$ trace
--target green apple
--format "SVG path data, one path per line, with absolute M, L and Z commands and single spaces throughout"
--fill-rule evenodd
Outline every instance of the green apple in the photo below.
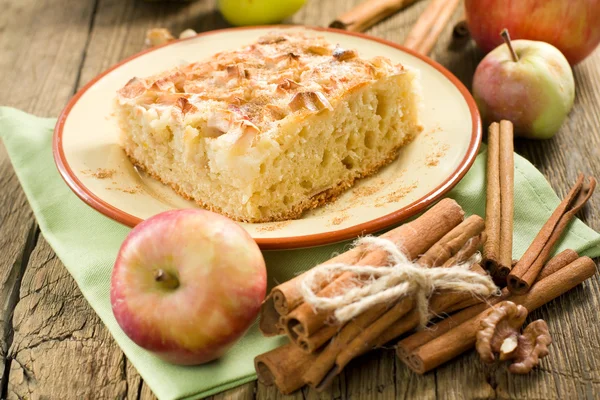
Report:
M 219 0 L 218 5 L 220 11 L 225 19 L 233 25 L 241 26 L 244 25 L 261 25 L 277 23 L 297 12 L 304 4 L 306 0 Z
M 511 42 L 506 30 L 501 33 L 506 43 L 493 50 L 481 61 L 475 73 L 473 83 L 473 95 L 478 105 L 483 118 L 488 122 L 499 121 L 503 119 L 509 120 L 514 124 L 516 134 L 525 137 L 537 139 L 546 139 L 552 137 L 559 129 L 573 106 L 575 93 L 575 84 L 572 70 L 565 56 L 555 47 L 545 42 L 525 40 L 516 40 Z

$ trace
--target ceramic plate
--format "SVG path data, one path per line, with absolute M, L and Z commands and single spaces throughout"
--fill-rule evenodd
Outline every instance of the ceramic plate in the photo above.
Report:
M 362 57 L 386 56 L 396 63 L 402 63 L 420 70 L 425 104 L 422 120 L 426 129 L 411 144 L 402 149 L 397 160 L 372 177 L 362 180 L 332 203 L 306 213 L 300 219 L 273 223 L 241 224 L 263 249 L 276 249 L 306 247 L 331 243 L 374 232 L 396 224 L 421 211 L 441 197 L 462 178 L 474 161 L 481 139 L 481 125 L 476 106 L 469 92 L 451 73 L 435 62 L 393 43 L 366 35 L 330 29 L 311 28 L 333 43 L 338 43 L 343 47 L 357 49 Z M 184 200 L 166 186 L 136 170 L 118 145 L 118 129 L 111 115 L 115 92 L 134 76 L 148 76 L 184 63 L 202 60 L 217 52 L 249 44 L 265 33 L 283 27 L 255 27 L 206 32 L 196 37 L 171 43 L 133 56 L 95 78 L 72 99 L 58 120 L 54 138 L 54 154 L 59 171 L 70 188 L 87 204 L 116 221 L 132 226 L 151 216 L 170 209 L 196 207 L 194 203 Z

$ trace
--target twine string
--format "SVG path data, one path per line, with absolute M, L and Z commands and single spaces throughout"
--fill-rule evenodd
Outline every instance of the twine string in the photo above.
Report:
M 420 324 L 423 328 L 430 319 L 429 298 L 434 292 L 443 290 L 461 292 L 469 292 L 473 295 L 487 297 L 499 290 L 488 275 L 483 276 L 468 269 L 482 258 L 478 252 L 465 262 L 448 268 L 425 268 L 410 260 L 392 241 L 377 237 L 367 236 L 356 241 L 355 246 L 364 246 L 381 249 L 388 253 L 388 266 L 352 265 L 341 263 L 326 264 L 314 268 L 306 273 L 304 278 L 298 286 L 305 302 L 311 305 L 315 311 L 332 311 L 336 320 L 341 323 L 346 322 L 378 304 L 394 302 L 405 296 L 414 296 L 416 309 L 419 316 Z M 354 283 L 342 289 L 340 294 L 329 297 L 318 295 L 319 282 L 330 281 L 331 276 L 341 272 L 351 272 L 359 277 L 359 284 Z

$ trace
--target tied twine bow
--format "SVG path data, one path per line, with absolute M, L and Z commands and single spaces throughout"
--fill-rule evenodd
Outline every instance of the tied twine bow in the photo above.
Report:
M 464 263 L 448 268 L 425 268 L 409 260 L 403 252 L 399 250 L 391 240 L 375 237 L 363 237 L 356 242 L 355 246 L 363 245 L 380 248 L 389 254 L 389 266 L 350 265 L 342 263 L 325 264 L 310 270 L 300 283 L 299 288 L 306 302 L 317 310 L 335 310 L 334 315 L 338 322 L 343 323 L 348 321 L 365 311 L 378 304 L 395 301 L 404 296 L 415 295 L 415 307 L 419 315 L 421 328 L 426 325 L 430 317 L 428 307 L 429 296 L 436 291 L 443 290 L 471 293 L 475 296 L 488 296 L 499 291 L 488 275 L 484 276 L 469 270 L 470 266 L 481 259 L 480 255 L 476 254 Z M 333 297 L 321 297 L 312 289 L 320 287 L 317 283 L 329 278 L 333 273 L 349 271 L 359 276 L 368 276 L 361 285 L 352 287 Z

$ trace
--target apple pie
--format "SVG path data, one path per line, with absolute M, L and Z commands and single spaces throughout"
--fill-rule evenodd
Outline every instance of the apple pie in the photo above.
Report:
M 209 209 L 239 221 L 262 222 L 297 218 L 305 211 L 328 202 L 353 185 L 356 180 L 371 174 L 395 159 L 400 148 L 410 142 L 422 129 L 419 119 L 421 101 L 418 71 L 402 65 L 395 65 L 384 57 L 363 59 L 353 50 L 329 43 L 323 38 L 307 31 L 279 30 L 262 37 L 257 42 L 236 50 L 218 53 L 207 60 L 186 65 L 146 78 L 134 78 L 118 92 L 116 103 L 122 146 L 132 162 L 182 195 Z

